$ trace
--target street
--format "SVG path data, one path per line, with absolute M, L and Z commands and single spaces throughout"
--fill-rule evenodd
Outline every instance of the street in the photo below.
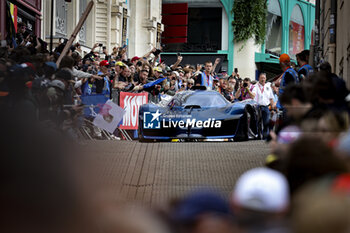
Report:
M 173 198 L 180 197 L 196 187 L 213 187 L 228 196 L 233 188 L 236 180 L 243 172 L 251 168 L 263 165 L 265 157 L 270 152 L 266 142 L 255 140 L 253 141 L 243 142 L 203 143 L 145 143 L 121 141 L 99 141 L 89 142 L 89 147 L 96 161 L 99 175 L 98 180 L 103 186 L 111 191 L 116 198 L 131 201 L 138 201 L 145 205 L 150 206 L 158 205 Z

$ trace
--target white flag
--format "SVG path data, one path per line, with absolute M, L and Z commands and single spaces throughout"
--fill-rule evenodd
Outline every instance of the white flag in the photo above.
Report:
M 95 118 L 93 122 L 94 125 L 111 133 L 113 133 L 122 119 L 125 112 L 123 109 L 116 104 L 111 101 L 113 100 L 108 100 L 103 106 L 99 113 Z

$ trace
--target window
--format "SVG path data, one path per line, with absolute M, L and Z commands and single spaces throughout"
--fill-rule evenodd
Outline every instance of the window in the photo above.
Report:
M 188 8 L 188 28 L 187 43 L 167 44 L 163 50 L 167 51 L 200 52 L 214 52 L 221 49 L 221 45 L 222 37 L 221 39 L 222 32 L 221 28 L 222 24 L 222 8 Z
M 66 0 L 56 0 L 56 36 L 61 36 L 66 37 L 67 35 L 67 5 L 65 1 Z
M 270 0 L 268 6 L 267 24 L 266 43 L 266 53 L 272 53 L 270 54 L 280 55 L 281 51 L 282 31 L 282 21 L 280 5 L 278 0 Z
M 82 42 L 80 43 L 85 44 L 86 40 L 86 22 L 83 23 L 85 24 L 83 24 L 79 33 L 79 42 Z M 80 0 L 79 3 L 79 11 L 80 17 L 82 16 L 87 6 L 87 0 Z
M 304 37 L 305 33 L 303 16 L 300 8 L 299 5 L 296 5 L 293 10 L 290 21 L 289 26 L 289 54 L 291 58 L 296 59 L 295 55 L 303 50 L 304 50 Z

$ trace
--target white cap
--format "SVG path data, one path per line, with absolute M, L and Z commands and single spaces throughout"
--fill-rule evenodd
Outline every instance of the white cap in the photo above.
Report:
M 65 89 L 65 84 L 60 80 L 54 79 L 56 80 L 54 80 L 50 82 L 50 86 L 59 88 L 60 89 L 63 91 L 65 91 L 66 87 Z
M 289 204 L 289 190 L 288 183 L 285 177 L 280 173 L 274 170 L 267 168 L 255 168 L 244 173 L 238 180 L 235 187 L 232 198 L 235 205 L 248 209 L 266 212 L 280 212 L 286 210 Z
M 179 77 L 179 72 L 175 71 L 173 71 L 171 72 L 177 76 L 175 77 Z

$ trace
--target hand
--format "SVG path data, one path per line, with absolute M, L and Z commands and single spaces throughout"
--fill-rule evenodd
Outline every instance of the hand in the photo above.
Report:
M 99 45 L 99 43 L 95 43 L 93 47 L 94 48 L 98 47 Z
M 100 76 L 96 75 L 92 75 L 92 78 L 95 79 L 101 80 L 104 79 Z
M 219 64 L 221 60 L 220 58 L 216 58 L 215 63 L 215 64 Z
M 202 69 L 202 65 L 201 64 L 197 64 L 197 68 L 196 66 L 198 72 L 199 71 Z
M 153 53 L 154 51 L 155 53 L 157 49 L 154 47 L 151 51 Z
M 122 81 L 118 82 L 117 82 L 114 87 L 115 88 L 120 89 L 124 89 L 125 88 L 127 84 L 124 82 L 120 82 Z
M 235 75 L 237 74 L 233 71 L 231 75 L 233 77 L 237 76 Z
M 181 62 L 183 58 L 182 56 L 178 56 L 177 59 L 178 62 Z
M 273 102 L 272 107 L 273 110 L 277 110 L 277 107 L 275 102 L 274 104 Z

